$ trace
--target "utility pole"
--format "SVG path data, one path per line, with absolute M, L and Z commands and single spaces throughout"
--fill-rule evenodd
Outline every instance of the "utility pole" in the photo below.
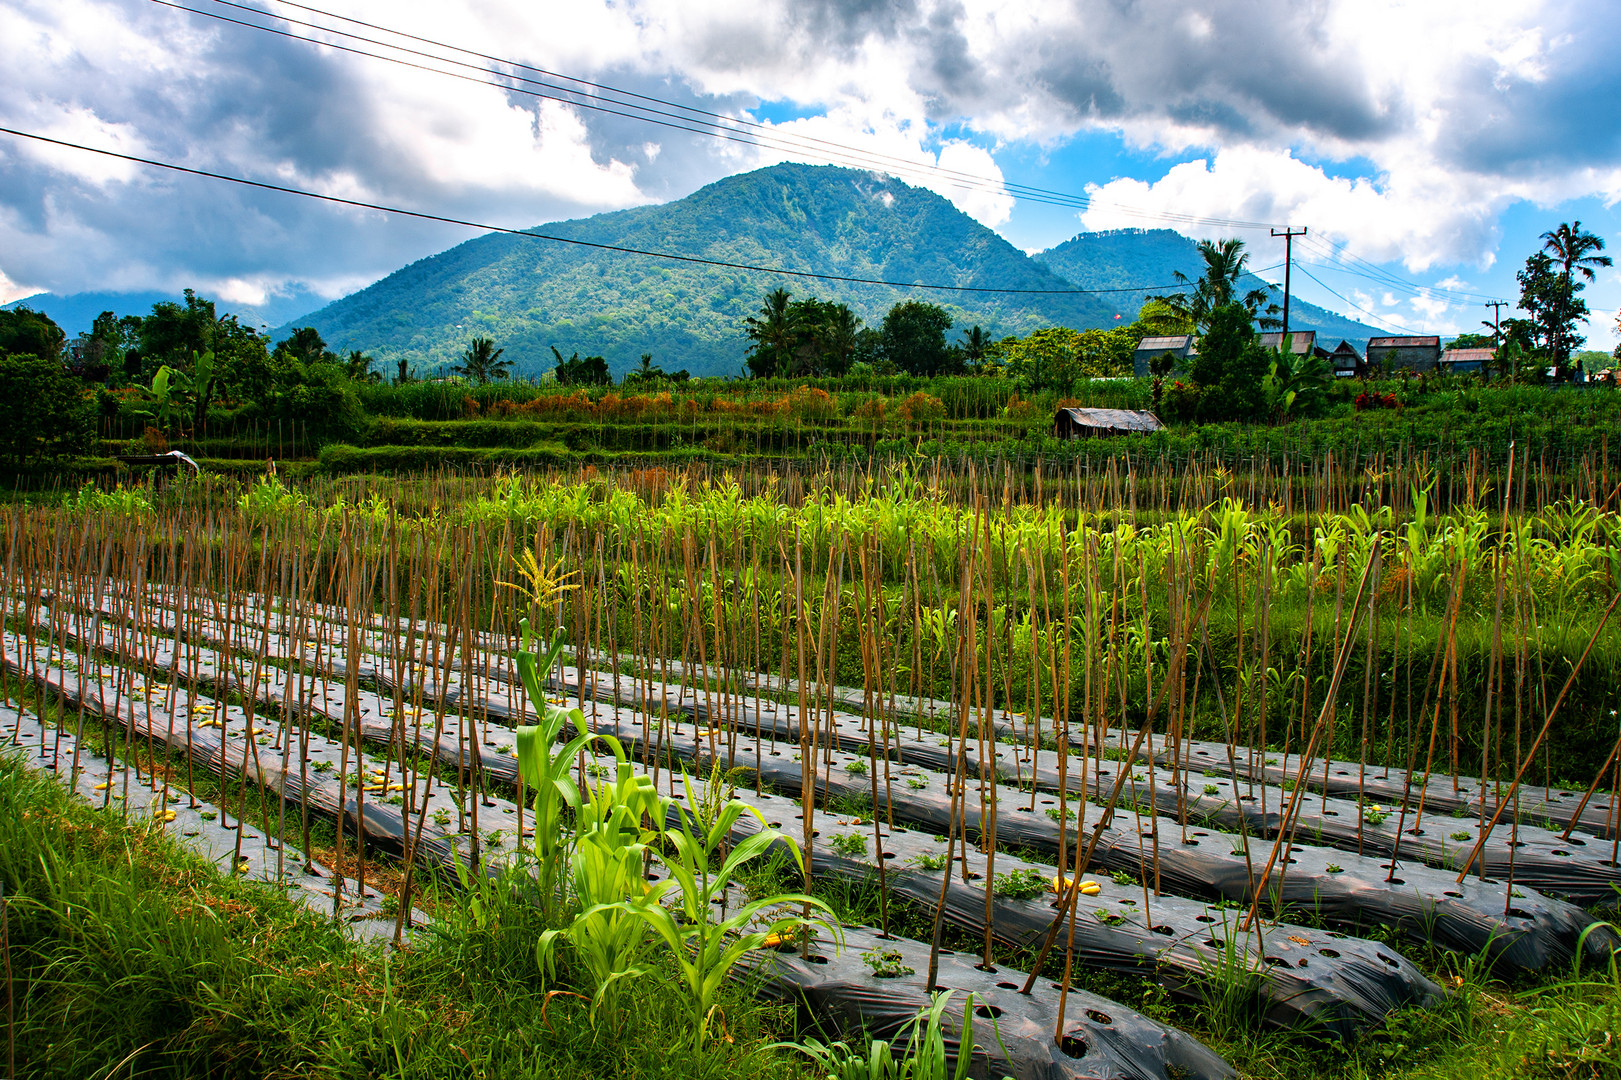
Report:
M 1482 306 L 1494 309 L 1493 327 L 1494 325 L 1494 350 L 1500 347 L 1500 311 L 1502 307 L 1508 306 L 1508 302 L 1496 301 L 1491 302 L 1487 302 Z
M 1291 285 L 1292 253 L 1292 238 L 1297 235 L 1305 235 L 1308 231 L 1306 227 L 1296 230 L 1288 226 L 1281 232 L 1275 228 L 1269 231 L 1273 237 L 1284 237 L 1286 244 L 1285 279 L 1285 294 L 1283 308 L 1282 333 L 1280 337 L 1280 351 L 1283 346 L 1283 340 L 1289 336 L 1289 320 Z

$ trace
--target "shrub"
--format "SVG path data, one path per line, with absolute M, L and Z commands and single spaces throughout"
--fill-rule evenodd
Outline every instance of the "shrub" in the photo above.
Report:
M 0 443 L 0 453 L 16 464 L 86 452 L 94 436 L 94 398 L 84 390 L 83 384 L 67 372 L 57 360 L 25 354 L 0 357 Z

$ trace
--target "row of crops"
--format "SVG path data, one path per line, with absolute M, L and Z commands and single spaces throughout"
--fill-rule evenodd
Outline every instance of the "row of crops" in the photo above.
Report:
M 616 1009 L 616 984 L 660 952 L 680 971 L 698 1039 L 712 1038 L 715 987 L 726 977 L 805 1003 L 826 1037 L 896 1036 L 936 990 L 960 991 L 942 1013 L 948 1039 L 977 1044 L 976 1076 L 1231 1076 L 1232 1068 L 1185 1033 L 1091 989 L 1099 972 L 1149 979 L 1171 994 L 1277 1027 L 1355 1039 L 1402 1009 L 1434 1007 L 1446 994 L 1404 951 L 1441 949 L 1527 975 L 1605 958 L 1618 942 L 1600 920 L 1621 892 L 1615 623 L 1621 520 L 1594 484 L 1537 473 L 1439 478 L 1414 465 L 1344 477 L 1325 464 L 1305 471 L 958 475 L 942 469 L 723 477 L 641 474 L 415 479 L 379 488 L 197 485 L 81 492 L 62 503 L 5 510 L 6 679 L 32 702 L 60 774 L 91 773 L 108 805 L 136 785 L 209 792 L 240 836 L 272 836 L 307 853 L 322 822 L 353 859 L 328 869 L 335 911 L 394 881 L 397 935 L 408 933 L 423 878 L 458 882 L 472 904 L 485 889 L 523 887 L 555 930 L 542 952 L 579 963 L 593 1011 Z M 873 926 L 840 925 L 828 902 L 855 881 L 878 895 Z M 113 754 L 79 758 L 87 739 Z

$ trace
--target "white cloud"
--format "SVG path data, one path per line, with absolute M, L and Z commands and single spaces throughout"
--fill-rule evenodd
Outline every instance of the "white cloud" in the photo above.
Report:
M 0 270 L 0 304 L 6 304 L 41 292 L 39 288 L 22 285 L 12 281 Z
M 1178 220 L 1176 216 L 1308 226 L 1312 231 L 1346 247 L 1353 255 L 1379 262 L 1400 262 L 1416 272 L 1438 263 L 1491 264 L 1495 247 L 1497 214 L 1511 197 L 1481 184 L 1464 193 L 1437 187 L 1437 176 L 1412 173 L 1374 178 L 1330 177 L 1322 168 L 1299 161 L 1287 150 L 1268 150 L 1242 146 L 1219 151 L 1212 160 L 1200 159 L 1171 166 L 1160 180 L 1150 183 L 1125 178 L 1087 187 L 1094 204 L 1080 216 L 1089 229 L 1137 226 L 1168 220 L 1190 235 L 1213 237 L 1233 234 L 1233 224 Z
M 1228 232 L 1125 211 L 1310 225 L 1302 259 L 1321 257 L 1318 239 L 1356 257 L 1408 268 L 1493 265 L 1503 208 L 1517 199 L 1548 206 L 1590 194 L 1621 202 L 1621 77 L 1611 59 L 1621 45 L 1621 23 L 1588 5 L 1552 0 L 1064 0 L 920 0 L 907 4 L 801 0 L 585 0 L 538 10 L 518 0 L 332 0 L 339 12 L 420 35 L 726 113 L 789 116 L 768 130 L 795 145 L 777 150 L 709 140 L 458 79 L 259 34 L 135 0 L 1 0 L 0 120 L 87 143 L 500 224 L 527 224 L 680 194 L 721 174 L 786 159 L 870 165 L 935 190 L 988 226 L 1004 225 L 1014 209 L 996 157 L 1008 146 L 1040 150 L 1085 133 L 1108 132 L 1166 159 L 1153 181 L 1117 180 L 1098 185 L 1086 226 L 1173 224 L 1197 236 Z M 11 276 L 63 289 L 209 281 L 241 297 L 371 278 L 466 235 L 183 181 L 129 165 L 0 141 L 0 263 Z M 1440 318 L 1403 301 L 1402 318 Z

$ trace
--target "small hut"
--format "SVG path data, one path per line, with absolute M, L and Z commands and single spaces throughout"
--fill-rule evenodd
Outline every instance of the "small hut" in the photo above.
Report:
M 1132 434 L 1144 434 L 1164 430 L 1164 425 L 1153 413 L 1146 411 L 1092 408 L 1060 408 L 1056 414 L 1054 424 L 1054 437 L 1062 439 L 1105 437 Z

